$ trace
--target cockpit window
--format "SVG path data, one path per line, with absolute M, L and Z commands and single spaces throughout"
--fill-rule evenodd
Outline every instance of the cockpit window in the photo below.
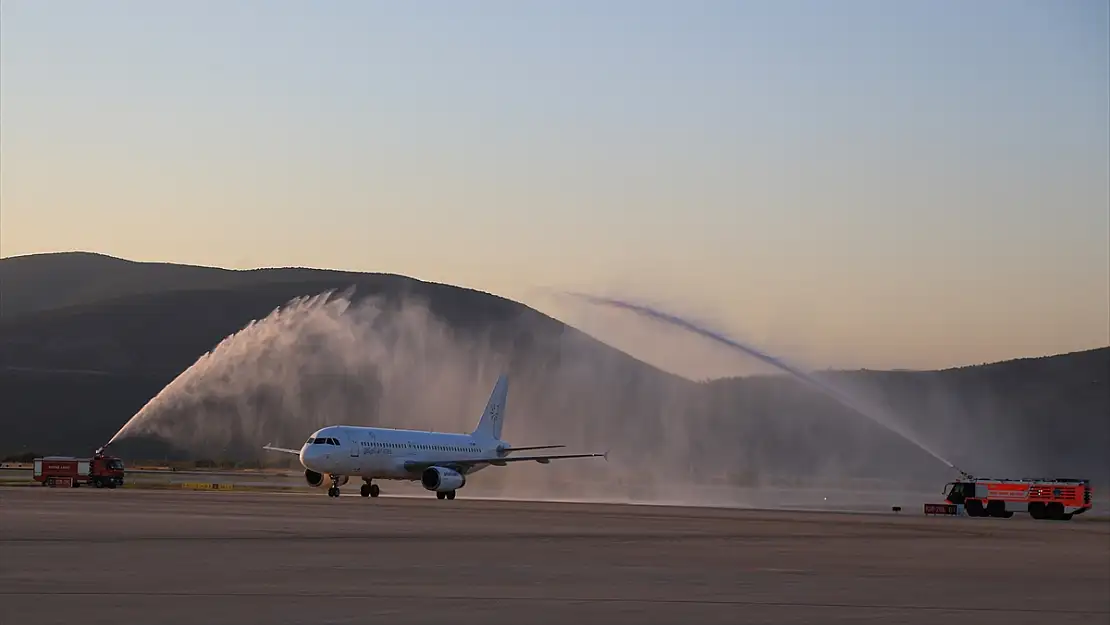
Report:
M 314 444 L 315 438 L 313 437 L 309 437 L 306 443 L 308 445 Z
M 327 439 L 323 437 L 318 437 L 314 442 L 314 444 L 319 445 L 329 444 L 328 443 L 328 439 Z

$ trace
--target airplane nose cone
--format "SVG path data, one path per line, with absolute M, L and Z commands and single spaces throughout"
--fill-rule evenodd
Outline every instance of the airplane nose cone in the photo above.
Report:
M 326 461 L 328 457 L 326 450 L 321 449 L 320 446 L 310 445 L 306 445 L 301 449 L 300 457 L 302 465 L 309 469 L 318 470 L 317 465 L 322 461 Z

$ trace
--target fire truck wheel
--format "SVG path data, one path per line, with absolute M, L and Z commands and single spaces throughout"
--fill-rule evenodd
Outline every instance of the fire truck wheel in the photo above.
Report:
M 973 517 L 979 517 L 986 516 L 981 500 L 968 500 L 965 507 L 968 516 Z
M 1058 502 L 1052 502 L 1046 505 L 1047 518 L 1053 520 L 1064 520 L 1064 510 L 1063 505 Z
M 1000 500 L 994 500 L 990 502 L 989 500 L 986 508 L 988 517 L 1003 518 L 1005 511 L 1005 503 Z
M 1046 508 L 1044 502 L 1034 502 L 1029 504 L 1028 509 L 1029 514 L 1033 519 L 1040 520 L 1047 518 Z

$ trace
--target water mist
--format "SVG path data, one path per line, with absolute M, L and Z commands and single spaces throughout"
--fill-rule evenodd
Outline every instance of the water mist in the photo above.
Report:
M 887 475 L 884 467 L 900 466 L 859 433 L 843 436 L 843 444 L 829 444 L 829 433 L 802 426 L 743 398 L 726 398 L 724 406 L 707 386 L 653 368 L 585 334 L 524 309 L 476 329 L 469 316 L 449 321 L 432 314 L 422 300 L 354 297 L 352 292 L 331 292 L 294 299 L 221 341 L 150 400 L 111 439 L 122 448 L 126 440 L 159 439 L 195 458 L 264 462 L 298 468 L 293 458 L 262 451 L 262 445 L 296 446 L 323 425 L 346 424 L 467 432 L 475 426 L 498 374 L 509 373 L 510 385 L 503 436 L 514 445 L 565 444 L 568 452 L 609 450 L 609 461 L 561 460 L 547 465 L 525 463 L 483 471 L 466 485 L 468 496 L 774 507 L 822 501 L 815 493 L 780 489 L 781 480 L 820 480 L 848 484 L 847 478 Z M 397 492 L 391 482 L 383 482 L 383 493 Z
M 511 373 L 504 437 L 516 445 L 565 444 L 569 451 L 611 450 L 608 463 L 579 460 L 488 469 L 466 485 L 469 493 L 528 498 L 699 502 L 690 467 L 699 461 L 709 470 L 719 469 L 720 460 L 700 459 L 695 447 L 711 433 L 685 421 L 692 408 L 689 383 L 678 378 L 660 384 L 655 371 L 581 333 L 551 321 L 545 325 L 529 315 L 487 331 L 463 332 L 434 316 L 422 302 L 353 297 L 350 291 L 297 298 L 223 340 L 165 387 L 122 426 L 108 444 L 143 438 L 160 439 L 194 457 L 288 463 L 261 449 L 262 445 L 298 446 L 312 431 L 332 423 L 467 432 L 475 426 L 497 374 Z M 741 503 L 713 495 L 715 504 Z

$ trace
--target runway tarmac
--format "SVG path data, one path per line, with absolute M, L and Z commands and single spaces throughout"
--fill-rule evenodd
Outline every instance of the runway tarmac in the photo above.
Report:
M 336 500 L 319 493 L 303 494 L 24 488 L 0 489 L 0 622 L 22 625 L 45 623 L 259 624 L 304 623 L 555 623 L 931 623 L 943 621 L 986 623 L 1104 623 L 1110 620 L 1110 524 L 1104 520 L 1045 521 L 925 517 L 914 511 L 878 515 L 468 500 L 463 490 L 455 500 L 344 496 Z

